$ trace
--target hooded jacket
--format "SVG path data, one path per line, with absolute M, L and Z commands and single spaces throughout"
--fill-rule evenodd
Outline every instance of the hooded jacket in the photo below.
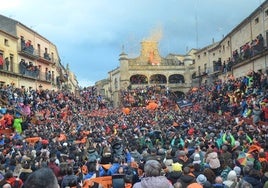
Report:
M 192 183 L 196 182 L 196 177 L 195 179 L 194 175 L 188 174 L 185 174 L 181 175 L 181 176 L 178 180 L 182 185 L 182 187 L 186 187 Z
M 263 185 L 260 180 L 257 179 L 251 176 L 244 176 L 243 180 L 244 180 L 249 183 L 255 188 L 262 188 L 263 186 Z
M 167 178 L 163 176 L 158 176 L 156 177 L 146 177 L 142 179 L 141 178 L 141 182 L 138 182 L 133 185 L 133 188 L 173 188 L 173 185 L 169 182 Z
M 66 175 L 65 177 L 64 175 L 61 185 L 61 187 L 64 188 L 67 186 L 69 186 L 70 183 L 72 183 L 76 182 L 77 184 L 78 178 L 76 175 Z
M 208 163 L 211 169 L 216 169 L 220 167 L 220 163 L 217 152 L 212 152 L 208 154 L 206 159 L 206 163 Z

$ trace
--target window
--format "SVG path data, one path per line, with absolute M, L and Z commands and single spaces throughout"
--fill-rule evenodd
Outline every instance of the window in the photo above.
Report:
M 224 44 L 222 48 L 223 52 L 225 52 L 225 46 Z
M 200 55 L 198 55 L 198 59 L 200 59 Z
M 52 51 L 51 54 L 52 62 L 54 62 L 54 53 Z
M 4 44 L 5 46 L 9 46 L 9 44 L 8 41 L 9 43 L 8 39 L 4 39 Z
M 227 42 L 229 48 L 230 45 L 230 41 Z
M 208 55 L 206 54 L 208 53 L 204 52 L 204 56 Z
M 268 14 L 268 9 L 266 9 L 265 11 L 265 15 L 267 18 Z
M 205 74 L 208 74 L 209 72 L 207 65 L 208 64 L 204 64 L 204 70 Z
M 37 44 L 38 52 L 39 57 L 41 53 L 41 45 L 39 44 Z
M 10 71 L 14 72 L 13 71 L 14 61 L 14 55 L 12 54 L 10 54 Z
M 256 18 L 255 18 L 254 22 L 255 20 L 255 24 L 258 24 L 259 22 L 259 17 L 258 17 Z
M 213 53 L 213 56 L 215 56 L 215 53 Z

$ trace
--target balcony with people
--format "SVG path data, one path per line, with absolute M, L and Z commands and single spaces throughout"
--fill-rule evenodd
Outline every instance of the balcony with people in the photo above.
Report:
M 4 59 L 3 54 L 0 54 L 0 71 L 11 72 L 13 72 L 13 56 L 12 58 L 8 57 L 5 57 Z M 11 58 L 11 62 L 10 60 Z
M 141 85 L 148 84 L 148 78 L 144 75 L 137 74 L 130 77 L 130 83 L 133 85 Z
M 263 34 L 259 34 L 256 38 L 251 41 L 246 42 L 244 45 L 240 46 L 240 48 L 239 49 L 235 49 L 232 53 L 232 60 L 234 65 L 241 63 L 262 53 L 263 52 L 267 49 L 264 45 L 264 39 L 262 35 Z
M 179 74 L 173 74 L 172 76 L 171 74 L 168 78 L 168 81 L 169 85 L 185 84 L 185 80 L 183 75 Z
M 31 62 L 27 62 L 23 59 L 21 59 L 21 61 L 19 63 L 19 74 L 21 74 L 23 76 L 35 79 L 37 79 L 50 82 L 54 80 L 54 73 L 52 70 L 53 74 L 49 71 L 43 72 L 41 70 L 41 66 L 39 65 L 40 66 L 35 65 Z
M 232 71 L 233 66 L 244 63 L 246 61 L 257 56 L 258 55 L 262 53 L 267 49 L 264 45 L 264 39 L 261 33 L 255 39 L 250 42 L 247 42 L 238 49 L 236 49 L 232 52 L 232 56 L 227 59 L 226 61 L 219 58 L 217 60 L 213 60 L 213 67 L 211 67 L 209 73 L 205 70 L 200 69 L 191 77 L 196 78 L 197 78 L 205 76 L 208 74 L 221 74 L 225 74 L 231 71 Z M 208 68 L 204 68 L 204 69 L 208 69 Z
M 21 43 L 20 47 L 19 54 L 31 59 L 37 59 L 38 57 L 34 48 L 32 44 L 32 41 L 28 39 L 27 41 L 25 40 L 23 36 L 21 36 L 20 41 L 20 45 Z
M 53 64 L 54 58 L 53 59 L 49 53 L 47 48 L 44 49 L 46 50 L 42 50 L 38 48 L 38 57 L 39 55 L 38 61 L 39 61 L 48 65 L 51 64 Z
M 167 79 L 165 75 L 159 74 L 155 74 L 151 76 L 150 79 L 150 84 L 166 84 L 167 83 Z
M 25 76 L 36 78 L 40 78 L 39 77 L 40 70 L 38 66 L 36 66 L 31 62 L 27 62 L 23 59 L 22 58 L 19 64 L 19 73 Z

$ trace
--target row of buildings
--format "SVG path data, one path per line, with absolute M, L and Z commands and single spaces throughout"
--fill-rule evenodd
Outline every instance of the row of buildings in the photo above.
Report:
M 69 70 L 68 63 L 65 67 L 61 61 L 60 55 L 58 52 L 56 45 L 30 28 L 17 21 L 2 15 L 0 15 L 0 85 L 13 85 L 19 88 L 29 89 L 68 90 L 72 92 L 78 92 L 78 82 L 74 73 Z
M 96 86 L 103 95 L 115 106 L 120 106 L 120 91 L 127 90 L 139 87 L 153 86 L 155 85 L 164 86 L 178 95 L 183 95 L 191 88 L 206 83 L 211 83 L 219 79 L 225 80 L 231 77 L 237 78 L 245 76 L 250 72 L 255 71 L 267 72 L 268 58 L 268 52 L 267 48 L 268 40 L 268 1 L 266 0 L 219 42 L 215 42 L 201 49 L 191 49 L 188 53 L 183 55 L 175 54 L 169 54 L 165 57 L 160 56 L 157 41 L 142 41 L 141 46 L 140 55 L 135 58 L 131 58 L 123 51 L 119 57 L 119 66 L 108 73 L 108 78 L 96 82 Z
M 159 53 L 157 41 L 142 41 L 141 44 L 140 56 L 131 59 L 124 51 L 119 55 L 119 66 L 108 72 L 108 77 L 95 83 L 100 94 L 104 96 L 116 107 L 121 105 L 120 100 L 121 91 L 156 85 L 163 86 L 174 93 L 178 96 L 182 96 L 191 88 L 206 83 L 211 83 L 219 79 L 225 80 L 231 76 L 236 78 L 246 76 L 249 72 L 256 71 L 260 71 L 266 73 L 267 69 L 268 21 L 268 0 L 266 0 L 238 25 L 221 40 L 199 49 L 192 49 L 185 54 L 169 54 L 163 58 Z M 33 89 L 66 90 L 77 92 L 79 88 L 76 76 L 69 69 L 68 65 L 65 67 L 62 63 L 56 45 L 30 28 L 19 22 L 10 18 L 0 15 L 0 85 L 5 85 L 12 84 L 16 87 L 31 88 Z

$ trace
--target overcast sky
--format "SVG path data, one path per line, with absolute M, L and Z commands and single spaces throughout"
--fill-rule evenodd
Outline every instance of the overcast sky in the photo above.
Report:
M 6 16 L 16 20 L 31 28 L 49 40 L 56 45 L 61 58 L 63 65 L 69 64 L 70 68 L 76 75 L 80 86 L 89 86 L 100 80 L 108 77 L 108 72 L 119 66 L 119 55 L 122 51 L 122 46 L 124 46 L 124 51 L 131 57 L 137 57 L 140 53 L 140 41 L 152 38 L 158 40 L 160 55 L 164 58 L 168 53 L 184 54 L 189 50 L 193 48 L 201 48 L 212 43 L 212 39 L 218 41 L 240 23 L 256 9 L 265 0 L 45 0 L 0 0 L 0 13 Z

